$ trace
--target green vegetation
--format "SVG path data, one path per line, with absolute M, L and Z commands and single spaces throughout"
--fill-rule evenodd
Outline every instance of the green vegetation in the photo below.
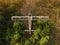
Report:
M 47 22 L 49 21 L 44 20 L 40 20 L 39 22 L 39 19 L 36 23 L 37 28 L 36 31 L 34 31 L 32 36 L 25 42 L 25 45 L 46 45 L 50 38 L 48 37 L 50 37 L 50 33 L 49 33 L 51 28 L 50 27 L 52 26 L 51 23 Z
M 26 36 L 26 33 L 24 32 L 24 27 L 23 24 L 21 23 L 21 21 L 15 21 L 16 22 L 10 23 L 9 27 L 5 30 L 5 33 L 1 33 L 1 35 L 4 35 L 0 37 L 0 38 L 3 38 L 0 42 L 1 45 L 9 44 L 9 45 L 44 45 L 47 44 L 50 38 L 49 37 L 50 37 L 49 31 L 50 32 L 50 29 L 51 29 L 52 25 L 51 23 L 45 20 L 40 20 L 40 21 L 38 20 L 36 23 L 33 23 L 34 25 L 36 25 L 36 30 L 33 32 L 32 36 L 29 37 L 29 38 L 26 38 L 24 36 Z M 5 42 L 2 42 L 5 41 Z M 2 41 L 2 40 L 4 40 Z M 28 36 L 27 37 L 28 37 Z M 5 39 L 5 40 L 4 39 Z
M 32 24 L 36 26 L 36 31 L 33 32 L 32 36 L 28 35 L 31 37 L 27 38 L 25 38 L 29 36 L 25 36 L 29 33 L 24 32 L 24 27 L 21 21 L 14 21 L 16 22 L 11 21 L 11 16 L 16 15 L 26 15 L 27 13 L 28 12 L 29 12 L 31 7 L 33 7 L 31 10 L 33 11 L 33 15 L 49 15 L 51 18 L 51 20 L 55 19 L 57 17 L 53 17 L 56 16 L 57 12 L 56 10 L 59 6 L 59 2 L 58 4 L 59 0 L 57 3 L 57 0 L 55 1 L 47 1 L 45 2 L 44 0 L 40 2 L 40 0 L 38 1 L 33 2 L 35 3 L 28 3 L 30 2 L 29 0 L 27 4 L 25 1 L 27 0 L 22 0 L 24 1 L 20 0 L 3 0 L 5 1 L 1 0 L 0 1 L 0 45 L 45 45 L 49 42 L 50 38 L 50 35 L 51 27 L 54 26 L 53 23 L 48 22 L 50 21 L 42 20 L 38 20 L 35 24 L 35 22 Z M 48 9 L 44 9 L 42 7 L 44 7 Z M 56 8 L 54 11 L 53 8 L 56 7 Z M 24 10 L 21 10 L 21 6 L 22 8 Z M 42 9 L 40 9 L 40 5 L 41 7 Z
M 45 45 L 49 40 L 50 34 L 49 36 L 50 27 L 53 26 L 49 23 L 47 22 L 49 21 L 44 20 L 40 20 L 39 22 L 39 20 L 34 24 L 37 26 L 36 31 L 34 31 L 31 37 L 26 39 L 24 36 L 26 33 L 24 33 L 22 23 L 18 21 L 14 22 L 13 26 L 14 32 L 13 34 L 12 32 L 11 41 L 10 45 L 16 45 L 14 44 L 21 45 Z

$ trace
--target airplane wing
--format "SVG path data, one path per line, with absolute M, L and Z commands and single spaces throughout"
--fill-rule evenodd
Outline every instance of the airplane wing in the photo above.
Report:
M 45 19 L 49 20 L 49 16 L 32 16 L 32 19 L 35 20 L 41 19 Z
M 13 16 L 12 15 L 11 20 L 28 20 L 28 16 Z

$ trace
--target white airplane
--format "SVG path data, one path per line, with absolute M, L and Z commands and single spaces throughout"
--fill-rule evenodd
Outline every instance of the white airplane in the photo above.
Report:
M 33 20 L 44 19 L 45 19 L 49 20 L 49 16 L 32 16 L 31 14 L 27 16 L 13 16 L 12 15 L 11 20 L 15 21 L 16 20 L 28 20 L 28 22 L 29 30 L 23 30 L 25 31 L 29 31 L 31 34 L 31 31 L 36 31 L 31 29 L 32 21 Z

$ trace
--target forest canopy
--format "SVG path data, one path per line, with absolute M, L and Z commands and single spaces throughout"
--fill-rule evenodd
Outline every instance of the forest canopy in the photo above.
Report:
M 54 28 L 56 27 L 54 27 L 56 23 L 56 22 L 58 19 L 56 18 L 59 18 L 60 14 L 59 16 L 60 12 L 60 0 L 0 0 L 0 45 L 30 45 L 28 44 L 35 45 L 44 45 L 49 42 L 50 37 L 49 39 L 50 36 L 49 31 L 50 31 L 52 27 L 53 33 L 55 29 Z M 21 21 L 13 21 L 11 20 L 11 16 L 21 16 L 26 15 L 24 16 L 28 15 L 29 11 L 32 11 L 32 15 L 35 16 L 33 15 L 37 16 L 35 15 L 40 16 L 42 16 L 40 15 L 47 16 L 45 15 L 49 16 L 50 20 L 49 18 L 49 22 L 44 20 L 45 21 L 38 21 L 35 23 L 33 24 L 35 24 L 37 29 L 35 30 L 38 30 L 34 32 L 32 36 L 28 39 L 27 37 L 27 39 L 23 37 L 25 36 L 26 37 L 25 35 L 27 34 L 24 32 L 23 31 L 25 28 Z M 60 24 L 58 23 L 57 23 L 58 25 Z M 52 43 L 54 42 L 52 41 L 51 41 Z M 50 23 L 53 22 L 55 23 Z

